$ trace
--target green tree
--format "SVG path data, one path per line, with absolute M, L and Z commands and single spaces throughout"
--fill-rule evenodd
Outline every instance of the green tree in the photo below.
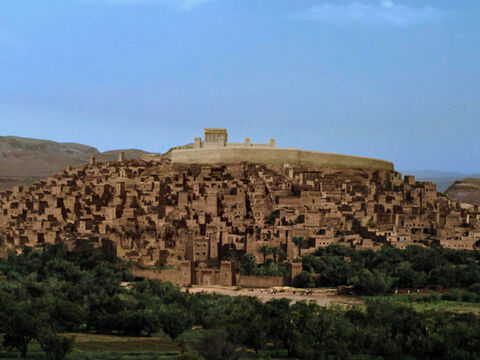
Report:
M 328 359 L 332 358 L 347 359 L 353 358 L 350 349 L 353 343 L 360 343 L 357 347 L 357 352 L 365 352 L 362 342 L 362 335 L 369 330 L 362 328 L 356 334 L 350 321 L 342 315 L 346 314 L 342 311 L 330 310 L 323 308 L 318 311 L 318 315 L 314 324 L 315 328 L 312 332 L 316 338 L 312 343 L 315 353 L 317 359 Z M 363 320 L 364 316 L 361 312 L 358 317 Z
M 268 331 L 269 338 L 274 344 L 276 349 L 289 349 L 290 347 L 292 337 L 291 330 L 290 307 L 290 300 L 285 298 L 275 299 L 266 302 L 264 310 L 264 317 Z
M 173 339 L 177 338 L 180 334 L 191 327 L 191 323 L 189 315 L 185 310 L 174 304 L 172 304 L 163 309 L 160 314 L 160 321 L 162 325 L 163 330 Z
M 363 269 L 358 276 L 353 278 L 352 281 L 354 288 L 357 293 L 368 295 L 381 295 L 386 293 L 390 287 L 392 283 L 392 279 L 380 272 L 376 270 L 372 272 L 366 269 Z
M 295 287 L 304 288 L 310 288 L 315 287 L 315 282 L 310 272 L 305 271 L 301 271 L 294 279 L 294 285 Z
M 265 322 L 262 315 L 264 306 L 262 302 L 256 298 L 252 297 L 235 297 L 224 310 L 222 315 L 220 315 L 220 320 L 224 324 L 224 329 L 227 331 L 229 340 L 237 344 L 244 345 L 254 349 L 257 352 L 263 348 L 267 342 L 267 335 Z
M 73 347 L 75 342 L 75 337 L 71 336 L 60 336 L 55 332 L 51 330 L 45 330 L 40 332 L 37 338 L 40 345 L 42 349 L 50 360 L 63 360 L 67 355 L 73 351 Z
M 30 304 L 23 302 L 10 303 L 3 311 L 2 319 L 4 335 L 3 338 L 3 346 L 8 349 L 16 348 L 20 353 L 22 358 L 25 358 L 27 354 L 30 342 L 37 337 L 38 333 L 39 322 L 40 314 L 34 312 Z
M 292 238 L 293 242 L 298 248 L 298 255 L 300 258 L 301 254 L 301 249 L 306 246 L 308 242 L 307 241 L 303 236 L 297 236 Z
M 301 301 L 291 304 L 289 317 L 290 321 L 290 333 L 289 344 L 290 342 L 289 350 L 290 354 L 302 359 L 316 359 L 312 345 L 315 339 L 314 334 L 316 329 L 316 325 L 318 317 L 317 314 L 320 309 L 317 303 Z
M 241 274 L 244 275 L 253 275 L 257 268 L 257 265 L 255 257 L 253 254 L 245 254 L 242 258 L 239 264 L 239 269 Z
M 268 255 L 272 253 L 272 248 L 270 246 L 266 245 L 263 245 L 258 248 L 258 250 L 261 254 L 262 252 L 263 257 L 263 261 L 264 265 L 266 263 L 266 259 Z
M 275 246 L 271 247 L 271 252 L 273 256 L 274 263 L 277 263 L 277 259 L 279 256 L 280 258 L 283 251 L 279 246 Z
M 123 331 L 124 334 L 129 335 L 134 335 L 139 336 L 143 333 L 149 336 L 153 333 L 157 332 L 161 326 L 160 320 L 158 316 L 155 312 L 143 309 L 142 310 L 138 309 L 133 310 L 129 309 L 122 312 L 118 314 L 119 320 L 119 330 Z
M 219 330 L 209 330 L 204 334 L 200 340 L 196 345 L 196 350 L 202 355 L 205 360 L 227 360 L 232 359 L 235 352 L 235 346 L 228 341 L 227 334 L 225 331 Z
M 398 279 L 396 284 L 398 288 L 410 288 L 423 287 L 426 279 L 426 275 L 422 272 L 418 272 L 414 271 L 409 263 L 401 264 L 398 268 L 397 273 Z

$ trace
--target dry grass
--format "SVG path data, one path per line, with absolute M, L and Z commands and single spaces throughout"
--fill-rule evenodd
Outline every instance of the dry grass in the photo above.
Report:
M 170 353 L 176 353 L 180 350 L 176 343 L 169 339 L 161 338 L 131 337 L 111 335 L 103 335 L 79 333 L 65 334 L 76 336 L 76 343 L 75 348 L 82 351 L 107 351 L 123 353 L 126 352 L 147 352 Z

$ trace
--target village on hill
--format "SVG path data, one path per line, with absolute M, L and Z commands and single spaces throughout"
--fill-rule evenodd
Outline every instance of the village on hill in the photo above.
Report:
M 138 275 L 186 285 L 194 284 L 213 285 L 271 286 L 288 284 L 289 279 L 240 276 L 232 260 L 248 253 L 254 255 L 258 263 L 265 261 L 265 246 L 276 248 L 275 255 L 280 261 L 292 262 L 295 258 L 331 244 L 339 244 L 358 249 L 378 249 L 386 244 L 399 248 L 411 245 L 427 246 L 435 244 L 454 249 L 478 249 L 480 245 L 480 214 L 478 206 L 466 208 L 437 192 L 435 184 L 416 181 L 413 176 L 404 176 L 393 170 L 334 169 L 315 167 L 240 162 L 212 164 L 176 164 L 165 158 L 149 160 L 125 161 L 122 152 L 117 161 L 97 163 L 94 156 L 88 165 L 67 168 L 56 175 L 26 187 L 18 186 L 0 193 L 0 233 L 3 256 L 10 250 L 21 251 L 22 247 L 65 242 L 73 251 L 80 240 L 138 264 Z M 291 266 L 291 279 L 301 271 L 301 264 Z

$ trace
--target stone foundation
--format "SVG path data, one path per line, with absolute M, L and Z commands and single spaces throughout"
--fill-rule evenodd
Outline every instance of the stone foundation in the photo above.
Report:
M 311 166 L 323 168 L 344 168 L 374 170 L 394 170 L 394 164 L 387 161 L 362 157 L 301 150 L 296 149 L 276 148 L 239 148 L 220 147 L 218 148 L 209 148 L 191 149 L 173 150 L 170 155 L 173 163 L 190 163 L 201 164 L 224 163 L 244 162 L 270 164 L 289 164 L 293 166 Z

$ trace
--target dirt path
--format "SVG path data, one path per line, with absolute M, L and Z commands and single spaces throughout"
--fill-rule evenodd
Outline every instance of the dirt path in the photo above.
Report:
M 331 304 L 338 304 L 347 306 L 363 304 L 363 300 L 359 297 L 349 296 L 334 295 L 331 289 L 311 289 L 313 294 L 307 295 L 302 295 L 300 290 L 297 289 L 293 295 L 293 289 L 290 289 L 272 294 L 269 289 L 242 289 L 237 290 L 235 287 L 230 287 L 210 286 L 212 287 L 198 286 L 195 285 L 189 288 L 182 288 L 183 292 L 188 290 L 191 293 L 205 292 L 210 293 L 215 293 L 232 296 L 254 296 L 258 298 L 263 302 L 266 302 L 272 299 L 279 298 L 286 298 L 290 299 L 294 302 L 301 301 L 313 301 L 322 306 L 327 306 Z

